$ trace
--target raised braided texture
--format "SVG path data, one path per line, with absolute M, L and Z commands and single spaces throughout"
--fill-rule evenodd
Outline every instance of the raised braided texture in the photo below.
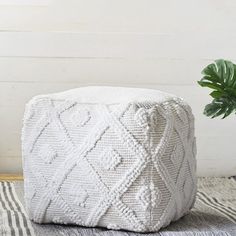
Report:
M 63 93 L 35 97 L 26 106 L 22 136 L 22 144 L 25 182 L 25 199 L 29 215 L 32 220 L 39 223 L 48 223 L 75 224 L 92 227 L 97 226 L 141 232 L 156 231 L 181 217 L 189 211 L 194 203 L 196 194 L 196 147 L 194 133 L 194 119 L 190 107 L 181 99 L 155 90 L 95 87 L 104 98 L 104 91 L 116 91 L 116 94 L 132 94 L 126 97 L 126 101 L 120 101 L 116 96 L 105 102 L 98 98 L 97 104 L 86 98 L 86 92 L 90 97 L 94 88 L 88 87 Z M 140 98 L 140 90 L 142 95 L 148 95 Z M 150 97 L 150 93 L 156 95 Z M 134 98 L 133 94 L 139 94 Z

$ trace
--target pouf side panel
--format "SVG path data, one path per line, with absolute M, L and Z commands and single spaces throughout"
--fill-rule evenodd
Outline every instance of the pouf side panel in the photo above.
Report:
M 142 232 L 155 231 L 186 214 L 194 203 L 196 194 L 196 162 L 195 157 L 196 153 L 194 131 L 194 120 L 190 107 L 180 99 L 174 99 L 161 103 L 136 103 L 105 105 L 103 109 L 101 104 L 79 104 L 78 102 L 61 100 L 52 100 L 48 97 L 37 96 L 29 102 L 26 108 L 22 133 L 22 150 L 24 167 L 26 202 L 30 218 L 39 223 L 68 223 L 89 226 L 100 226 L 115 229 L 124 229 Z M 75 158 L 75 154 L 67 156 L 74 142 L 79 146 L 84 144 L 80 141 L 86 138 L 88 133 L 92 133 L 96 126 L 99 115 L 103 118 L 98 122 L 107 122 L 111 125 L 99 138 L 93 148 L 86 154 L 85 161 L 68 173 L 65 180 L 60 186 L 55 196 L 51 193 L 51 201 L 46 210 L 37 203 L 43 204 L 44 196 L 49 196 L 45 190 L 52 177 L 57 181 L 54 175 L 56 169 L 60 167 L 66 158 Z M 105 204 L 106 192 L 119 187 L 120 181 L 133 167 L 139 159 L 145 158 L 146 152 L 150 155 L 151 159 L 145 163 L 144 167 L 123 193 L 108 206 L 100 216 L 95 217 L 100 202 Z M 59 118 L 63 127 L 59 127 L 50 119 L 56 119 L 58 106 L 60 110 Z M 71 145 L 63 144 L 64 135 L 68 135 L 71 139 Z M 137 143 L 142 153 L 133 150 L 131 141 Z M 130 138 L 126 139 L 121 132 L 125 132 Z M 92 174 L 92 178 L 86 181 L 86 177 Z M 60 129 L 64 130 L 65 134 L 60 134 Z M 78 189 L 77 195 L 73 189 Z M 103 110 L 107 114 L 103 117 Z M 106 158 L 112 157 L 112 161 Z M 158 151 L 163 149 L 163 153 Z

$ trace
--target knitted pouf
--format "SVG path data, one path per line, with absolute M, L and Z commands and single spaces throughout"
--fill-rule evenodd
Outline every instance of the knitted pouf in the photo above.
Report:
M 39 223 L 50 223 L 73 224 L 92 227 L 96 226 L 141 232 L 156 231 L 186 214 L 194 204 L 196 192 L 196 175 L 194 125 L 194 119 L 190 108 L 183 100 L 172 95 L 155 90 L 130 88 L 106 87 L 83 87 L 60 93 L 36 96 L 26 105 L 22 138 L 26 205 L 30 219 Z

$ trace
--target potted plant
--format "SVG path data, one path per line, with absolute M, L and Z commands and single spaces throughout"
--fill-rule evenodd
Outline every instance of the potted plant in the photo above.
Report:
M 211 103 L 206 105 L 204 110 L 204 114 L 212 118 L 219 117 L 217 116 L 222 116 L 222 118 L 225 118 L 231 114 L 236 112 L 236 65 L 230 61 L 220 59 L 209 65 L 202 70 L 203 78 L 197 83 L 203 87 L 207 87 L 213 90 L 210 95 L 213 99 Z

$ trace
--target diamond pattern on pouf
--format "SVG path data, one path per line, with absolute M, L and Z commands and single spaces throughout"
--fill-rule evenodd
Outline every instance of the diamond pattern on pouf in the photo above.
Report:
M 91 116 L 90 118 L 90 113 L 89 111 L 85 109 L 82 109 L 77 111 L 71 115 L 71 119 L 72 123 L 74 123 L 75 126 L 82 126 L 86 125 L 86 123 L 90 120 Z
M 149 186 L 147 185 L 141 187 L 137 195 L 136 194 L 136 198 L 140 203 L 144 209 L 151 208 L 149 207 L 153 208 L 157 205 L 159 205 L 161 198 L 161 192 L 156 189 L 153 182 L 151 182 Z
M 78 184 L 73 184 L 69 190 L 68 194 L 69 194 L 75 204 L 81 206 L 81 207 L 85 207 L 85 205 L 86 201 L 89 196 L 86 190 Z
M 106 150 L 102 153 L 101 158 L 101 164 L 100 162 L 101 167 L 107 170 L 115 170 L 116 166 L 120 163 L 122 158 L 121 157 L 117 151 L 111 148 Z

